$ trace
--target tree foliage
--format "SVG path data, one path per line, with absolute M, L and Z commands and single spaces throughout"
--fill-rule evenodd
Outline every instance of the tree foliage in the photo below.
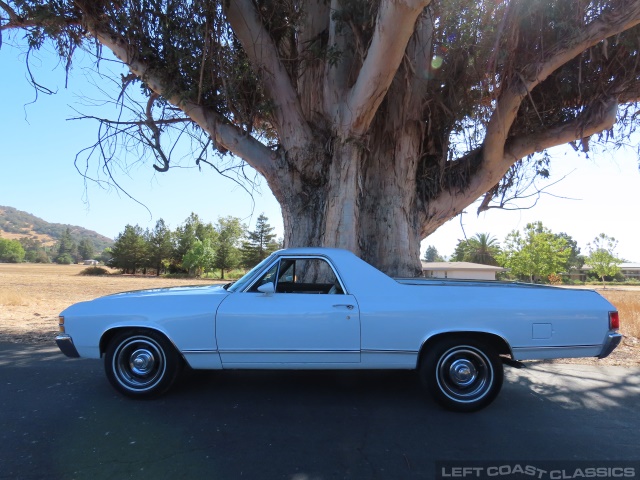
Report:
M 176 231 L 176 236 L 175 259 L 179 262 L 193 246 L 197 240 L 203 240 L 198 238 L 197 233 L 198 229 L 202 230 L 202 222 L 197 214 L 192 212 L 182 225 L 179 226 Z
M 532 282 L 540 279 L 546 280 L 549 276 L 564 272 L 571 250 L 565 239 L 554 234 L 540 222 L 528 223 L 522 233 L 514 230 L 506 237 L 502 252 L 498 257 L 499 263 L 504 267 L 509 269 L 511 274 L 528 279 Z
M 59 239 L 57 246 L 57 254 L 54 260 L 58 263 L 68 264 L 73 263 L 78 260 L 78 247 L 74 240 L 73 240 L 71 236 L 70 229 L 67 227 Z
M 629 0 L 480 0 L 357 0 L 328 2 L 324 0 L 144 0 L 59 0 L 15 0 L 1 3 L 0 31 L 23 31 L 28 49 L 40 48 L 50 38 L 68 70 L 78 47 L 101 53 L 108 49 L 128 68 L 113 99 L 131 118 L 95 118 L 101 123 L 99 144 L 86 150 L 104 165 L 113 165 L 130 153 L 134 159 L 151 158 L 155 169 L 164 172 L 179 164 L 173 145 L 178 137 L 187 142 L 197 166 L 208 165 L 240 181 L 253 179 L 242 167 L 244 161 L 264 177 L 282 207 L 286 246 L 321 245 L 348 248 L 392 275 L 418 274 L 420 241 L 483 195 L 479 210 L 504 206 L 538 177 L 548 177 L 553 169 L 548 156 L 535 154 L 569 141 L 586 152 L 599 140 L 634 141 L 636 105 L 640 94 L 638 51 L 640 2 Z M 617 118 L 617 138 L 610 135 Z
M 93 259 L 95 251 L 93 243 L 89 239 L 83 238 L 78 245 L 78 252 L 80 259 L 85 260 Z
M 454 252 L 453 261 L 462 261 L 497 266 L 498 262 L 497 258 L 501 252 L 498 240 L 494 237 L 487 233 L 478 233 L 469 239 L 459 240 Z
M 241 264 L 241 256 L 239 246 L 241 240 L 247 228 L 236 218 L 228 216 L 224 218 L 219 218 L 216 228 L 218 235 L 216 252 L 213 265 L 220 270 L 221 275 L 221 279 L 224 279 L 224 272 L 237 267 Z
M 41 240 L 36 239 L 29 237 L 23 237 L 19 239 L 19 241 L 25 252 L 25 256 L 24 261 L 32 263 L 50 263 L 51 259 L 48 253 L 48 249 L 46 248 Z
M 269 225 L 267 217 L 262 213 L 257 219 L 255 229 L 246 233 L 246 239 L 243 243 L 242 248 L 242 265 L 246 268 L 251 268 L 257 264 L 273 252 L 280 248 L 276 238 L 275 229 Z
M 557 236 L 555 237 L 562 238 L 566 241 L 567 245 L 571 252 L 567 260 L 567 263 L 565 269 L 566 272 L 570 272 L 572 270 L 578 270 L 582 268 L 585 262 L 585 257 L 581 254 L 581 250 L 578 246 L 577 242 L 568 234 L 564 232 L 560 233 L 555 235 Z
M 193 272 L 197 276 L 198 276 L 213 269 L 216 262 L 216 249 L 212 246 L 210 238 L 206 238 L 202 241 L 197 238 L 194 243 L 182 259 L 182 267 L 189 272 Z
M 153 230 L 147 235 L 148 249 L 148 255 L 149 265 L 155 268 L 157 277 L 169 265 L 174 251 L 173 236 L 171 231 L 167 226 L 162 218 L 157 221 Z
M 16 240 L 12 240 L 8 239 L 0 238 L 0 262 L 13 263 L 19 263 L 23 261 L 25 257 L 25 252 L 20 242 Z
M 219 269 L 223 279 L 225 273 L 240 266 L 242 259 L 251 258 L 257 251 L 253 244 L 256 232 L 263 232 L 261 238 L 266 241 L 263 253 L 270 252 L 277 248 L 267 219 L 263 214 L 258 218 L 255 231 L 247 233 L 246 228 L 238 218 L 230 217 L 219 218 L 215 225 L 203 222 L 197 214 L 191 213 L 187 219 L 173 231 L 161 217 L 157 222 L 153 230 L 143 231 L 141 227 L 128 225 L 117 237 L 113 247 L 105 250 L 101 256 L 109 266 L 122 269 L 126 273 L 146 273 L 149 268 L 157 275 L 167 272 L 200 276 L 212 273 L 215 269 Z
M 615 254 L 615 249 L 617 245 L 617 240 L 601 232 L 588 246 L 589 250 L 589 254 L 587 261 L 592 270 L 602 281 L 605 285 L 605 277 L 614 277 L 620 270 L 619 265 L 623 262 Z
M 444 258 L 439 254 L 437 249 L 435 246 L 429 245 L 426 250 L 423 259 L 426 262 L 440 262 L 444 261 Z
M 136 226 L 126 225 L 124 231 L 116 237 L 115 243 L 111 248 L 111 259 L 108 265 L 117 268 L 122 269 L 124 273 L 136 273 L 136 270 L 146 264 L 148 256 L 148 249 L 143 230 L 137 225 Z
M 75 263 L 75 260 L 73 256 L 69 253 L 64 253 L 62 254 L 57 256 L 55 261 L 59 264 L 64 265 L 69 265 Z

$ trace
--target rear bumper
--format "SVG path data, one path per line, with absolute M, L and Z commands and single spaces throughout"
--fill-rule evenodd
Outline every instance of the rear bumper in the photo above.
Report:
M 64 334 L 60 334 L 56 336 L 55 340 L 58 347 L 65 356 L 72 358 L 78 358 L 80 357 L 74 344 L 72 339 L 70 335 Z
M 597 357 L 602 359 L 606 357 L 618 346 L 622 339 L 622 335 L 619 333 L 609 333 L 606 338 L 601 352 Z

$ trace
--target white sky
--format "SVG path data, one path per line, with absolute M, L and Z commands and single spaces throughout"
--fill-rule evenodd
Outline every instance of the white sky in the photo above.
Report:
M 54 96 L 41 95 L 33 105 L 34 91 L 27 83 L 23 56 L 5 40 L 0 55 L 2 113 L 0 120 L 0 204 L 26 211 L 51 222 L 79 225 L 113 238 L 129 223 L 151 228 L 160 217 L 174 229 L 194 211 L 205 221 L 217 222 L 218 217 L 230 215 L 240 218 L 252 228 L 258 215 L 263 212 L 281 236 L 283 231 L 280 208 L 263 180 L 260 194 L 251 197 L 231 181 L 221 178 L 208 168 L 173 169 L 164 174 L 156 173 L 149 163 L 136 165 L 116 178 L 126 190 L 149 209 L 151 213 L 115 189 L 104 189 L 93 183 L 87 183 L 74 167 L 75 154 L 96 140 L 96 124 L 86 121 L 69 121 L 80 101 L 79 95 L 95 96 L 95 92 L 83 75 L 82 62 L 72 71 L 68 89 L 64 89 L 64 71 L 44 54 L 39 54 L 43 64 L 34 70 L 39 81 L 59 92 Z M 428 245 L 434 245 L 441 255 L 451 255 L 459 239 L 483 232 L 490 233 L 501 242 L 512 229 L 520 230 L 529 222 L 540 220 L 555 233 L 565 232 L 572 236 L 586 255 L 588 242 L 603 232 L 618 239 L 617 255 L 631 261 L 640 262 L 640 216 L 637 209 L 640 196 L 640 176 L 637 156 L 631 149 L 585 158 L 562 146 L 553 152 L 552 181 L 569 174 L 567 178 L 549 189 L 548 193 L 572 199 L 563 199 L 544 195 L 533 209 L 510 212 L 493 210 L 477 216 L 472 205 L 462 217 L 463 231 L 460 217 L 451 220 L 423 242 L 422 254 Z

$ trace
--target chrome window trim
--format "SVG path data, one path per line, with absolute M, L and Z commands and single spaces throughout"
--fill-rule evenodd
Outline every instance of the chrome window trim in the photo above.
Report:
M 255 280 L 246 287 L 241 293 L 248 293 L 262 277 L 264 273 L 268 271 L 277 262 L 288 259 L 298 260 L 319 259 L 325 261 L 330 267 L 339 283 L 344 295 L 349 295 L 345 285 L 332 262 L 327 256 L 323 255 L 281 255 L 276 258 L 274 262 L 270 263 L 256 276 Z M 281 263 L 280 265 L 279 263 L 276 278 L 277 279 L 280 274 Z

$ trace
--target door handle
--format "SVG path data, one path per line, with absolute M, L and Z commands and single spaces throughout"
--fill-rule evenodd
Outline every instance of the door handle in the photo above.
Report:
M 348 304 L 336 304 L 332 306 L 335 307 L 345 307 L 350 310 L 354 309 L 354 305 Z

